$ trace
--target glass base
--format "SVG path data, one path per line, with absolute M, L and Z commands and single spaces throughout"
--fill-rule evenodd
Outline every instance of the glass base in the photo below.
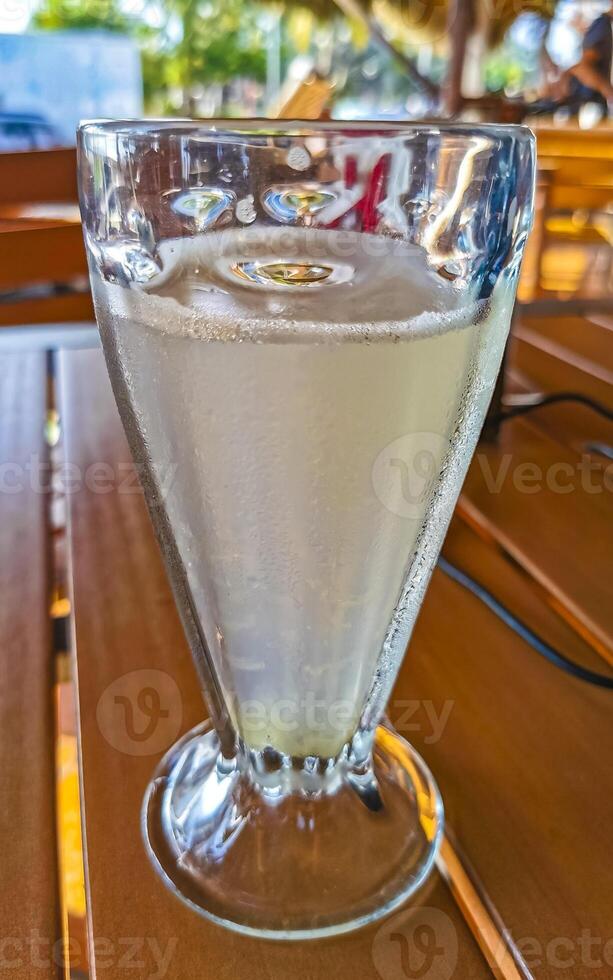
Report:
M 443 807 L 436 784 L 419 754 L 395 732 L 382 724 L 378 729 L 369 763 L 358 767 L 346 756 L 338 760 L 268 758 L 264 755 L 241 765 L 220 755 L 218 738 L 208 721 L 190 732 L 166 753 L 148 789 L 143 807 L 143 830 L 149 855 L 170 890 L 198 913 L 232 930 L 271 939 L 320 938 L 349 931 L 378 919 L 400 905 L 420 887 L 432 869 L 443 831 Z

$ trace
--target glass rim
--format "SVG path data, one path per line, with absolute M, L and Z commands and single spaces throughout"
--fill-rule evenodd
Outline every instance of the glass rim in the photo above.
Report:
M 200 119 L 166 117 L 154 118 L 117 119 L 103 118 L 82 121 L 77 128 L 78 136 L 124 136 L 133 139 L 149 139 L 165 135 L 192 135 L 212 139 L 225 136 L 270 138 L 306 138 L 326 135 L 339 138 L 400 137 L 415 134 L 455 134 L 468 138 L 478 137 L 516 140 L 520 142 L 531 142 L 536 139 L 530 127 L 520 124 L 476 123 L 435 119 L 383 121 L 371 120 L 332 120 L 328 121 L 293 119 L 278 120 L 262 117 L 254 117 L 242 119 L 225 117 Z

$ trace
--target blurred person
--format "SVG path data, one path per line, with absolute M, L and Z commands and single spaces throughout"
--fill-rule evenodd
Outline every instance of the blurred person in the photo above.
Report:
M 596 18 L 586 30 L 582 46 L 582 54 L 578 63 L 562 73 L 560 77 L 548 86 L 548 95 L 558 104 L 567 106 L 576 113 L 585 103 L 597 103 L 607 112 L 608 104 L 613 103 L 613 86 L 611 82 L 611 73 L 613 57 L 613 2 L 608 9 Z

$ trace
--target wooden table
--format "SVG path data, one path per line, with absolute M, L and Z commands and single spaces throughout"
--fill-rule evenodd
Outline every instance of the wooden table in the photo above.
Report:
M 204 716 L 198 685 L 131 463 L 99 350 L 63 353 L 60 366 L 65 458 L 72 469 L 69 509 L 73 640 L 76 656 L 90 971 L 98 977 L 227 980 L 350 977 L 385 980 L 501 977 L 603 978 L 613 976 L 613 693 L 576 680 L 547 662 L 469 593 L 437 570 L 389 707 L 390 716 L 430 763 L 444 795 L 449 829 L 438 871 L 410 908 L 373 927 L 336 940 L 306 944 L 278 944 L 241 938 L 194 916 L 167 892 L 152 871 L 141 842 L 138 811 L 155 763 L 170 743 Z M 505 424 L 499 446 L 479 450 L 445 546 L 445 556 L 473 576 L 546 641 L 571 658 L 604 674 L 613 662 L 613 607 L 610 582 L 611 466 L 609 459 L 585 448 L 595 441 L 613 443 L 613 427 L 586 409 L 557 406 Z M 612 325 L 606 317 L 589 321 L 583 346 L 572 331 L 556 335 L 564 356 L 547 346 L 552 325 L 525 319 L 518 325 L 510 382 L 517 391 L 543 387 L 544 358 L 559 358 L 566 388 L 581 385 L 602 396 L 604 362 L 597 354 Z M 11 678 L 10 691 L 39 708 L 21 724 L 32 809 L 11 858 L 11 882 L 23 890 L 18 868 L 27 866 L 27 842 L 37 835 L 48 844 L 48 788 L 36 762 L 50 719 L 42 678 L 49 676 L 49 660 L 38 653 L 40 668 Z M 120 692 L 138 725 L 139 692 L 155 685 L 170 714 L 147 743 L 131 739 L 125 723 L 111 727 L 104 721 L 105 700 Z M 40 881 L 29 886 L 33 912 L 17 915 L 16 936 L 37 925 L 47 936 L 54 929 L 52 865 L 48 860 Z M 41 606 L 41 583 L 23 567 L 29 595 L 16 652 L 46 644 L 43 626 L 30 611 Z M 38 504 L 27 493 L 11 504 L 0 493 L 0 507 L 19 512 L 25 548 L 42 547 Z M 23 777 L 15 762 L 19 739 L 1 748 L 9 766 L 9 807 L 23 811 Z M 400 935 L 412 942 L 420 928 L 435 940 L 427 963 L 414 944 L 403 962 Z M 15 375 L 40 388 L 40 361 L 24 359 Z M 86 949 L 72 920 L 74 976 L 87 965 Z M 559 492 L 550 472 L 562 462 L 572 490 Z M 37 431 L 22 422 L 17 447 L 36 445 Z M 0 701 L 1 722 L 18 728 L 10 698 Z M 525 463 L 541 467 L 541 477 L 525 492 Z M 581 483 L 581 454 L 592 462 L 590 490 Z M 486 479 L 498 479 L 503 463 L 507 469 L 495 492 L 488 491 Z M 27 965 L 15 978 L 46 976 Z M 3 832 L 13 839 L 8 807 Z M 0 638 L 11 630 L 2 622 Z
M 53 664 L 49 615 L 49 541 L 47 533 L 46 499 L 30 477 L 35 460 L 44 468 L 48 454 L 43 435 L 47 399 L 45 353 L 0 355 L 0 654 L 2 661 L 0 680 L 0 836 L 2 842 L 0 908 L 0 969 L 15 979 L 54 977 L 53 947 L 60 935 L 56 878 L 53 749 Z

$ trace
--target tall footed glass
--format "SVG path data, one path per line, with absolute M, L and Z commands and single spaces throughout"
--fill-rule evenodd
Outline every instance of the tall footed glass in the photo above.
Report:
M 343 932 L 379 918 L 413 893 L 431 870 L 442 833 L 443 809 L 435 783 L 417 752 L 383 720 L 386 705 L 490 400 L 508 330 L 521 257 L 532 214 L 534 139 L 525 128 L 426 124 L 400 125 L 151 121 L 86 123 L 79 134 L 81 200 L 96 312 L 110 375 L 211 716 L 171 748 L 154 775 L 142 810 L 146 847 L 165 884 L 197 911 L 232 929 L 272 938 L 310 938 Z

